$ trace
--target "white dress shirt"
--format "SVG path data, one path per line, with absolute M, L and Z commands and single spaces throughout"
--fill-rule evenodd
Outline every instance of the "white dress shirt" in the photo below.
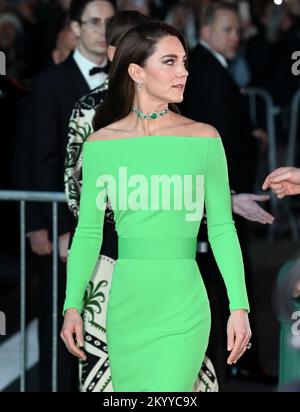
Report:
M 224 68 L 228 69 L 228 64 L 226 60 L 223 55 L 218 52 L 211 47 L 208 43 L 201 39 L 200 38 L 199 43 L 213 54 Z
M 95 64 L 95 63 L 89 60 L 81 54 L 78 48 L 74 51 L 73 57 L 79 68 L 82 74 L 90 88 L 92 90 L 97 87 L 105 81 L 107 77 L 107 73 L 102 72 L 95 74 L 91 76 L 89 73 L 90 70 L 95 67 L 102 67 L 106 66 L 107 62 L 107 59 L 100 65 Z

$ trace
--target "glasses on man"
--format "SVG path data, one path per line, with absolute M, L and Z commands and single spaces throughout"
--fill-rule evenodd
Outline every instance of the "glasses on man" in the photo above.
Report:
M 107 19 L 103 20 L 99 18 L 90 18 L 86 20 L 80 20 L 80 22 L 82 25 L 86 25 L 86 27 L 92 30 L 97 31 L 102 30 L 104 25 L 104 28 L 107 22 Z

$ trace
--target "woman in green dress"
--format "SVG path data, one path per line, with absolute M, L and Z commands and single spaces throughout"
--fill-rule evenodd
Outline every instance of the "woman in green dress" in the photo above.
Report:
M 248 318 L 249 307 L 245 285 L 243 262 L 232 214 L 226 159 L 221 138 L 212 126 L 180 116 L 174 104 L 182 101 L 187 75 L 187 51 L 184 39 L 176 29 L 164 23 L 152 21 L 139 25 L 125 34 L 116 52 L 109 74 L 109 91 L 103 103 L 98 109 L 94 119 L 95 132 L 85 141 L 83 149 L 83 176 L 79 220 L 73 239 L 67 265 L 67 285 L 64 309 L 65 320 L 61 335 L 69 351 L 84 360 L 81 311 L 84 292 L 96 264 L 102 240 L 102 228 L 107 199 L 111 204 L 114 211 L 118 241 L 118 258 L 114 269 L 107 310 L 107 347 L 114 391 L 127 392 L 191 392 L 205 354 L 210 330 L 210 308 L 205 288 L 196 261 L 196 239 L 205 206 L 209 239 L 217 262 L 225 282 L 230 304 L 230 316 L 228 320 L 228 364 L 235 363 L 250 346 L 251 333 Z

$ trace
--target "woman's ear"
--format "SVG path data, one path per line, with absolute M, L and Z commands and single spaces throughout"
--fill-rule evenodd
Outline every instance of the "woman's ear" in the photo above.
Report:
M 144 72 L 142 68 L 138 65 L 134 63 L 131 63 L 128 68 L 128 73 L 131 78 L 136 82 L 143 82 L 144 78 Z

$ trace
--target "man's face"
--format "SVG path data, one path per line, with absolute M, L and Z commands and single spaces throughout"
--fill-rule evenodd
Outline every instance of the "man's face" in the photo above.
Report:
M 216 14 L 214 20 L 211 25 L 202 28 L 201 37 L 206 42 L 215 50 L 224 56 L 224 57 L 229 59 L 234 57 L 238 50 L 240 42 L 240 36 L 241 26 L 239 16 L 235 13 L 231 11 L 225 10 L 219 10 Z
M 96 0 L 88 3 L 81 18 L 81 23 L 77 27 L 76 33 L 79 38 L 79 43 L 80 47 L 84 49 L 88 54 L 97 56 L 101 55 L 106 54 L 107 48 L 105 37 L 105 27 L 106 23 L 114 14 L 114 9 L 110 2 L 103 0 Z

